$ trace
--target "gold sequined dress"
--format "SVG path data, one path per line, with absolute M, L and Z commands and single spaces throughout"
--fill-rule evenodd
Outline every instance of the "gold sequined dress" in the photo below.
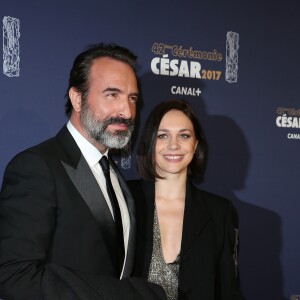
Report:
M 156 207 L 154 212 L 153 233 L 153 249 L 151 261 L 149 269 L 148 281 L 158 284 L 163 287 L 167 295 L 167 300 L 178 300 L 178 288 L 179 270 L 180 256 L 178 255 L 175 261 L 171 263 L 166 263 L 164 259 L 162 249 L 160 232 Z

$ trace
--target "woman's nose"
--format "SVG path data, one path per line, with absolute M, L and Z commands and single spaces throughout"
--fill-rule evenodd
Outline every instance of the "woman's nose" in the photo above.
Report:
M 181 147 L 180 146 L 177 139 L 175 138 L 171 138 L 168 145 L 168 149 L 171 150 L 177 150 Z

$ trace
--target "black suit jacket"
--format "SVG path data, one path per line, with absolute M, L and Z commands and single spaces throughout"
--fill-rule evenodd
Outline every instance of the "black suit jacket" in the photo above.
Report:
M 17 155 L 7 166 L 4 176 L 0 199 L 0 298 L 7 299 L 42 299 L 43 290 L 45 286 L 42 282 L 48 271 L 46 267 L 50 264 L 59 266 L 79 273 L 118 278 L 117 250 L 112 242 L 111 229 L 113 225 L 113 220 L 98 184 L 73 138 L 65 126 L 55 137 Z M 118 176 L 119 182 L 126 201 L 130 217 L 130 230 L 127 254 L 123 277 L 127 277 L 132 271 L 134 256 L 136 233 L 136 226 L 134 202 L 125 182 L 114 163 L 110 161 Z
M 77 272 L 57 265 L 47 264 L 45 270 L 42 283 L 43 297 L 44 300 L 159 300 L 166 299 L 163 289 L 158 286 L 148 282 L 140 278 L 130 277 L 120 280 L 107 276 L 98 276 L 81 272 Z
M 187 186 L 180 257 L 181 257 L 179 276 L 179 299 L 227 300 L 239 300 L 243 298 L 239 290 L 236 255 L 237 251 L 237 217 L 231 202 L 223 198 L 198 189 L 188 181 Z M 151 259 L 153 243 L 153 228 L 154 198 L 155 192 L 154 187 L 154 183 L 138 180 L 128 182 L 130 188 L 136 203 L 137 219 L 137 242 L 136 261 L 133 274 L 147 278 Z

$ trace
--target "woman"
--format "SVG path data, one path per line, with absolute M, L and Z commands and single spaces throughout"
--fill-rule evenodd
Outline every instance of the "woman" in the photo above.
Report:
M 182 100 L 171 100 L 159 104 L 151 113 L 146 123 L 138 149 L 137 160 L 138 171 L 143 180 L 130 181 L 129 186 L 136 202 L 138 239 L 137 244 L 136 261 L 133 275 L 140 276 L 163 286 L 169 299 L 187 299 L 220 300 L 243 299 L 238 286 L 237 263 L 237 218 L 231 202 L 223 198 L 198 189 L 192 184 L 192 180 L 200 178 L 204 167 L 206 144 L 203 132 L 193 110 L 188 103 Z

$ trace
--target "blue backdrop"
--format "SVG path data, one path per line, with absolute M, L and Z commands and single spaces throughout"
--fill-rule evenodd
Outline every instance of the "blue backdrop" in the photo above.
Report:
M 300 66 L 300 33 L 299 2 L 291 0 L 284 2 L 255 0 L 248 3 L 237 1 L 140 1 L 135 0 L 106 2 L 93 0 L 54 0 L 46 2 L 35 0 L 1 1 L 0 13 L 3 29 L 3 69 L 0 74 L 1 101 L 0 120 L 0 181 L 9 160 L 19 151 L 54 135 L 66 121 L 64 114 L 64 97 L 69 73 L 73 60 L 87 45 L 101 41 L 114 42 L 127 47 L 139 55 L 138 70 L 142 91 L 136 135 L 131 148 L 131 156 L 119 156 L 121 170 L 127 178 L 137 177 L 134 164 L 136 141 L 148 113 L 158 102 L 170 98 L 183 98 L 189 100 L 196 110 L 206 133 L 210 149 L 205 181 L 200 185 L 205 189 L 230 198 L 238 209 L 240 220 L 240 269 L 242 290 L 248 300 L 289 299 L 291 295 L 300 294 L 299 190 L 300 110 L 299 74 Z

